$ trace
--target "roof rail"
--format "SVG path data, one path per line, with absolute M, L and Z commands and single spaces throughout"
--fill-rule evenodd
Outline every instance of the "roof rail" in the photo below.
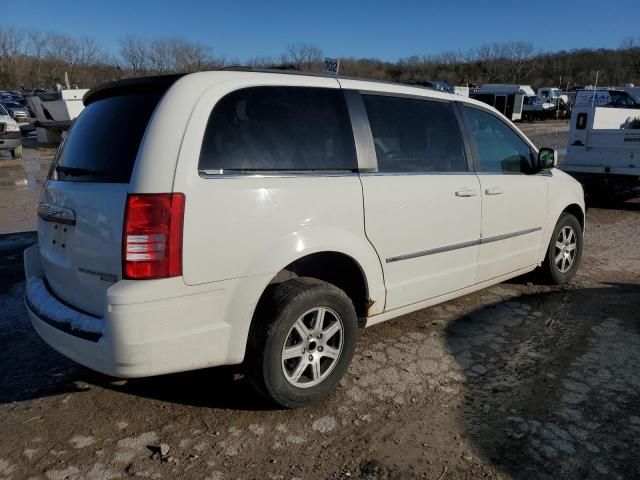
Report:
M 189 73 L 181 73 L 129 78 L 105 83 L 95 87 L 85 94 L 83 100 L 86 105 L 106 96 L 110 96 L 117 92 L 124 92 L 138 89 L 159 88 L 167 88 L 174 82 Z M 358 77 L 329 74 L 330 73 L 301 71 L 294 66 L 285 64 L 266 68 L 255 68 L 245 65 L 230 65 L 216 69 L 215 71 L 252 72 L 285 75 L 295 75 L 328 78 L 340 80 L 356 80 L 384 84 L 408 86 L 414 88 L 428 90 L 433 92 L 448 93 L 442 90 L 416 82 L 398 82 Z
M 276 66 L 265 68 L 254 68 L 250 66 L 236 65 L 232 65 L 227 67 L 223 67 L 217 70 L 230 71 L 266 73 L 308 76 L 328 78 L 355 80 L 394 85 L 402 85 L 446 94 L 446 91 L 427 85 L 420 81 L 405 82 L 373 79 L 361 77 L 338 75 L 321 72 L 311 72 L 299 70 L 294 65 L 292 69 L 287 68 L 287 65 Z

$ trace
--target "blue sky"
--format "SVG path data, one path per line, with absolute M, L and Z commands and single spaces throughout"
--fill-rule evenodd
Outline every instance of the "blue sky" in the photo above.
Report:
M 376 57 L 385 60 L 393 60 L 415 54 L 431 54 L 449 50 L 467 50 L 486 43 L 520 40 L 532 42 L 538 50 L 551 51 L 576 48 L 618 47 L 623 38 L 631 36 L 640 37 L 637 18 L 640 11 L 638 0 L 619 0 L 609 6 L 593 0 L 558 2 L 511 2 L 503 0 L 488 2 L 485 8 L 478 1 L 454 0 L 433 2 L 396 0 L 355 2 L 328 0 L 318 2 L 292 1 L 263 1 L 149 0 L 109 1 L 37 0 L 26 2 L 13 0 L 3 2 L 1 24 L 64 33 L 74 36 L 92 36 L 107 51 L 117 54 L 119 37 L 129 34 L 145 37 L 179 36 L 211 46 L 215 54 L 241 60 L 260 55 L 278 55 L 284 52 L 288 43 L 309 42 L 321 47 L 326 56 Z

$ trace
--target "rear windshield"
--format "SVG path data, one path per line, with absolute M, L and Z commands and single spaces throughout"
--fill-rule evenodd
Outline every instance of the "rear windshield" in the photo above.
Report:
M 49 177 L 53 180 L 78 182 L 123 183 L 129 182 L 140 144 L 150 118 L 162 95 L 161 91 L 147 93 L 124 94 L 101 99 L 89 104 L 77 119 L 60 148 Z

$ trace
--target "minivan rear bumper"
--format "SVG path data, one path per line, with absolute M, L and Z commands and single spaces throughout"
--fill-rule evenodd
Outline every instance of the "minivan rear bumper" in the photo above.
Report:
M 24 251 L 25 272 L 27 279 L 25 303 L 33 327 L 46 343 L 65 356 L 92 369 L 112 376 L 124 378 L 144 377 L 221 365 L 242 363 L 252 311 L 232 313 L 235 307 L 229 300 L 237 291 L 238 283 L 234 280 L 193 287 L 185 285 L 181 277 L 156 280 L 131 281 L 123 280 L 115 283 L 107 290 L 104 316 L 99 319 L 82 313 L 66 305 L 47 289 L 38 288 L 36 296 L 30 286 L 45 283 L 37 243 Z M 66 327 L 61 328 L 60 319 L 75 317 Z M 57 312 L 53 322 L 47 312 Z M 88 322 L 88 328 L 83 327 L 83 314 Z M 226 318 L 235 318 L 234 324 L 225 322 Z

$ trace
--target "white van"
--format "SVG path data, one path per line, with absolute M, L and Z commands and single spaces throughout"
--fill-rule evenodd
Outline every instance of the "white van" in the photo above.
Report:
M 507 119 L 483 103 L 428 89 L 380 82 L 275 72 L 216 71 L 120 81 L 90 91 L 84 99 L 85 107 L 56 155 L 39 204 L 38 243 L 25 251 L 26 305 L 34 328 L 53 348 L 87 367 L 119 377 L 141 377 L 215 366 L 241 364 L 258 390 L 281 406 L 294 407 L 321 400 L 335 388 L 352 359 L 359 329 L 463 295 L 541 267 L 555 283 L 566 282 L 580 264 L 584 223 L 583 193 L 580 184 L 556 168 L 556 152 L 537 148 Z
M 575 95 L 574 106 L 593 106 L 606 107 L 629 108 L 640 108 L 640 103 L 630 94 L 624 90 L 620 89 L 604 88 L 590 89 L 578 90 Z

